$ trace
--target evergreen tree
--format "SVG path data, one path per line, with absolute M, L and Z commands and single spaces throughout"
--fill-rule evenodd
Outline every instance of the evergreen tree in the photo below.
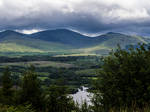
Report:
M 65 86 L 51 85 L 49 88 L 49 92 L 47 96 L 46 97 L 46 107 L 48 112 L 73 112 L 71 111 L 75 109 L 75 107 L 74 103 L 72 99 L 72 98 L 67 95 L 66 88 Z
M 12 87 L 13 85 L 11 77 L 11 73 L 8 67 L 6 67 L 3 74 L 2 79 L 2 100 L 4 104 L 11 104 L 12 102 L 12 98 L 13 92 Z
M 25 72 L 24 75 L 22 83 L 21 99 L 21 103 L 27 103 L 32 104 L 32 106 L 36 109 L 41 109 L 42 107 L 42 93 L 40 83 L 40 81 L 37 77 L 37 75 L 34 69 L 36 69 L 32 66 L 31 66 L 28 71 Z

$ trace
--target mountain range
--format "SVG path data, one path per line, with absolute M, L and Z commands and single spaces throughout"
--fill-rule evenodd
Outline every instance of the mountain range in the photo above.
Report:
M 111 32 L 98 36 L 92 37 L 86 36 L 76 32 L 70 30 L 64 29 L 57 29 L 55 30 L 48 30 L 35 33 L 31 34 L 25 34 L 10 30 L 5 30 L 7 31 L 0 32 L 0 52 L 2 53 L 6 52 L 17 53 L 52 53 L 77 54 L 98 54 L 103 55 L 108 53 L 111 49 L 115 49 L 118 44 L 123 48 L 124 48 L 129 45 L 135 45 L 138 43 L 144 43 L 146 44 L 150 42 L 150 39 L 139 36 L 134 36 Z

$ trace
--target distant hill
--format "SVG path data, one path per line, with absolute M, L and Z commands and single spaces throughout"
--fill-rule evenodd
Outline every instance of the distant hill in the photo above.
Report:
M 145 43 L 147 42 L 143 39 L 143 37 L 134 36 L 130 36 L 118 33 L 116 33 L 110 32 L 104 35 L 98 37 L 101 38 L 101 37 L 105 38 L 105 42 L 104 40 L 101 44 L 104 46 L 106 46 L 112 48 L 116 47 L 118 44 L 122 47 L 124 48 L 127 44 L 132 44 L 130 45 L 134 44 L 133 45 L 138 43 L 142 43 L 140 42 Z
M 38 52 L 42 53 L 49 52 L 57 52 L 72 53 L 91 54 L 106 54 L 112 49 L 116 48 L 117 44 L 121 44 L 119 45 L 124 48 L 129 45 L 135 45 L 138 43 L 144 43 L 148 44 L 150 41 L 150 39 L 141 37 L 139 36 L 131 36 L 119 33 L 110 32 L 99 36 L 93 37 L 86 36 L 79 33 L 74 32 L 70 30 L 64 29 L 59 29 L 57 30 L 48 30 L 39 32 L 29 35 L 24 34 L 9 30 L 2 32 L 0 32 L 0 52 Z
M 57 30 L 49 30 L 36 33 L 35 33 L 31 35 L 30 36 L 34 38 L 46 41 L 55 42 L 69 45 L 73 46 L 77 48 L 85 47 L 94 45 L 98 44 L 101 40 L 97 41 L 93 38 L 86 36 L 80 34 L 72 31 L 71 30 L 63 29 L 59 29 Z
M 37 39 L 32 38 L 28 35 L 23 34 L 13 31 L 8 30 L 8 31 L 1 32 L 0 35 L 0 52 L 47 52 L 56 51 L 56 52 L 70 49 L 74 49 L 70 46 L 59 43 L 49 42 Z
M 110 32 L 109 33 L 99 36 L 98 36 L 94 38 L 98 41 L 100 40 L 101 42 L 99 44 L 94 46 L 81 49 L 78 50 L 81 52 L 83 52 L 89 54 L 87 53 L 91 54 L 90 53 L 105 55 L 113 49 L 114 49 L 118 46 L 116 45 L 120 45 L 123 49 L 124 48 L 128 45 L 137 45 L 139 43 L 144 43 L 146 44 L 150 42 L 150 41 L 147 40 L 146 42 L 145 38 L 137 36 L 130 36 L 118 33 Z

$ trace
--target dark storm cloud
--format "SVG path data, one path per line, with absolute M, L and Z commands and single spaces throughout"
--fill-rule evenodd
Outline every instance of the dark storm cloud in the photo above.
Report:
M 150 7 L 150 1 L 148 0 L 112 0 L 0 0 L 0 30 L 10 29 L 19 30 L 43 29 L 68 28 L 69 28 L 88 33 L 107 32 L 107 31 L 126 32 L 131 33 L 129 32 L 140 34 L 147 34 L 149 33 L 150 25 L 150 10 L 149 5 Z

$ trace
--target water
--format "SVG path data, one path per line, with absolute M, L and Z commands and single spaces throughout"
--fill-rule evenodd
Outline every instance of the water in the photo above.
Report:
M 94 95 L 91 93 L 87 92 L 87 89 L 89 88 L 82 86 L 82 89 L 78 89 L 78 92 L 74 94 L 70 95 L 72 96 L 74 101 L 77 102 L 78 102 L 79 106 L 80 105 L 85 101 L 86 101 L 88 105 L 92 105 L 91 104 L 90 98 Z

